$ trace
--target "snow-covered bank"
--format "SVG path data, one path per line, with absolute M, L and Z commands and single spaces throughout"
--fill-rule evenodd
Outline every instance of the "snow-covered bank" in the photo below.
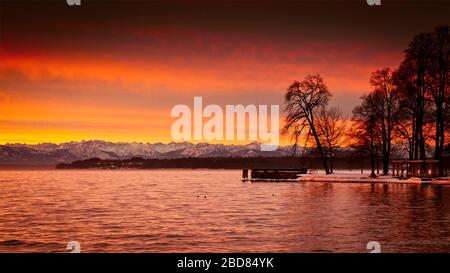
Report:
M 339 172 L 328 175 L 313 172 L 308 174 L 302 175 L 299 180 L 302 182 L 322 182 L 345 183 L 381 183 L 404 184 L 429 184 L 446 185 L 450 185 L 450 177 L 442 178 L 434 178 L 430 181 L 424 181 L 419 178 L 400 179 L 396 177 L 389 175 L 380 175 L 375 178 L 371 178 L 368 173 L 346 172 Z

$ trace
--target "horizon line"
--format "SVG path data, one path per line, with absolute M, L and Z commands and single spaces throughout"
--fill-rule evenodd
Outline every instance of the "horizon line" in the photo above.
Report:
M 160 141 L 156 142 L 129 141 L 113 141 L 97 139 L 91 139 L 87 140 L 76 140 L 57 142 L 46 142 L 30 143 L 12 142 L 0 143 L 0 146 L 15 145 L 25 145 L 34 146 L 46 144 L 58 145 L 70 143 L 96 142 L 103 142 L 115 144 L 130 144 L 134 143 L 143 144 L 152 144 L 150 145 L 159 144 L 163 144 L 167 145 L 172 144 L 178 144 L 187 143 L 195 145 L 202 144 L 216 145 L 235 146 L 243 146 L 253 144 L 257 144 L 261 145 L 266 143 L 256 141 L 252 141 L 247 143 L 238 144 L 240 143 L 232 143 L 228 144 L 222 143 L 214 143 L 206 141 L 176 141 L 164 142 Z M 275 146 L 282 147 L 292 146 L 295 144 L 290 144 L 284 145 L 280 144 Z M 306 147 L 308 146 L 297 145 L 302 147 Z

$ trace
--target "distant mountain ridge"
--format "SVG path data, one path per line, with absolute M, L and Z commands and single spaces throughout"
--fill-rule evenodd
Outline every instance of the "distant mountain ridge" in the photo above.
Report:
M 59 144 L 48 143 L 34 144 L 10 144 L 0 145 L 0 165 L 54 165 L 58 163 L 64 163 L 91 158 L 110 159 L 126 159 L 134 157 L 140 157 L 150 159 L 169 159 L 190 157 L 197 158 L 220 157 L 282 157 L 289 156 L 293 154 L 292 146 L 280 146 L 278 150 L 269 152 L 260 151 L 260 144 L 256 142 L 243 145 L 232 145 L 201 143 L 195 144 L 187 142 L 155 143 L 125 142 L 112 142 L 96 140 L 89 140 L 91 141 L 67 142 Z M 301 155 L 301 149 L 296 153 Z

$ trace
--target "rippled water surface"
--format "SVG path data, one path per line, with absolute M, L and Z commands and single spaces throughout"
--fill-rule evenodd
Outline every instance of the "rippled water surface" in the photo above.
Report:
M 366 246 L 368 241 L 379 241 L 383 252 L 450 252 L 450 186 L 393 185 L 306 183 L 241 183 L 239 171 L 211 170 L 121 170 L 117 171 L 109 170 L 1 170 L 0 175 L 0 252 L 66 252 L 67 241 L 80 241 L 82 252 L 306 252 L 314 251 L 351 252 L 367 252 Z

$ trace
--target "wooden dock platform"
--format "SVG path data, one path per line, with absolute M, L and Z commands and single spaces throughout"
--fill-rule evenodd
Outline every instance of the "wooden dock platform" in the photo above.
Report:
M 307 168 L 291 169 L 285 169 L 277 168 L 269 169 L 251 169 L 251 177 L 248 176 L 248 169 L 243 169 L 242 181 L 244 182 L 248 181 L 255 182 L 294 182 L 298 181 L 301 174 L 307 174 Z

